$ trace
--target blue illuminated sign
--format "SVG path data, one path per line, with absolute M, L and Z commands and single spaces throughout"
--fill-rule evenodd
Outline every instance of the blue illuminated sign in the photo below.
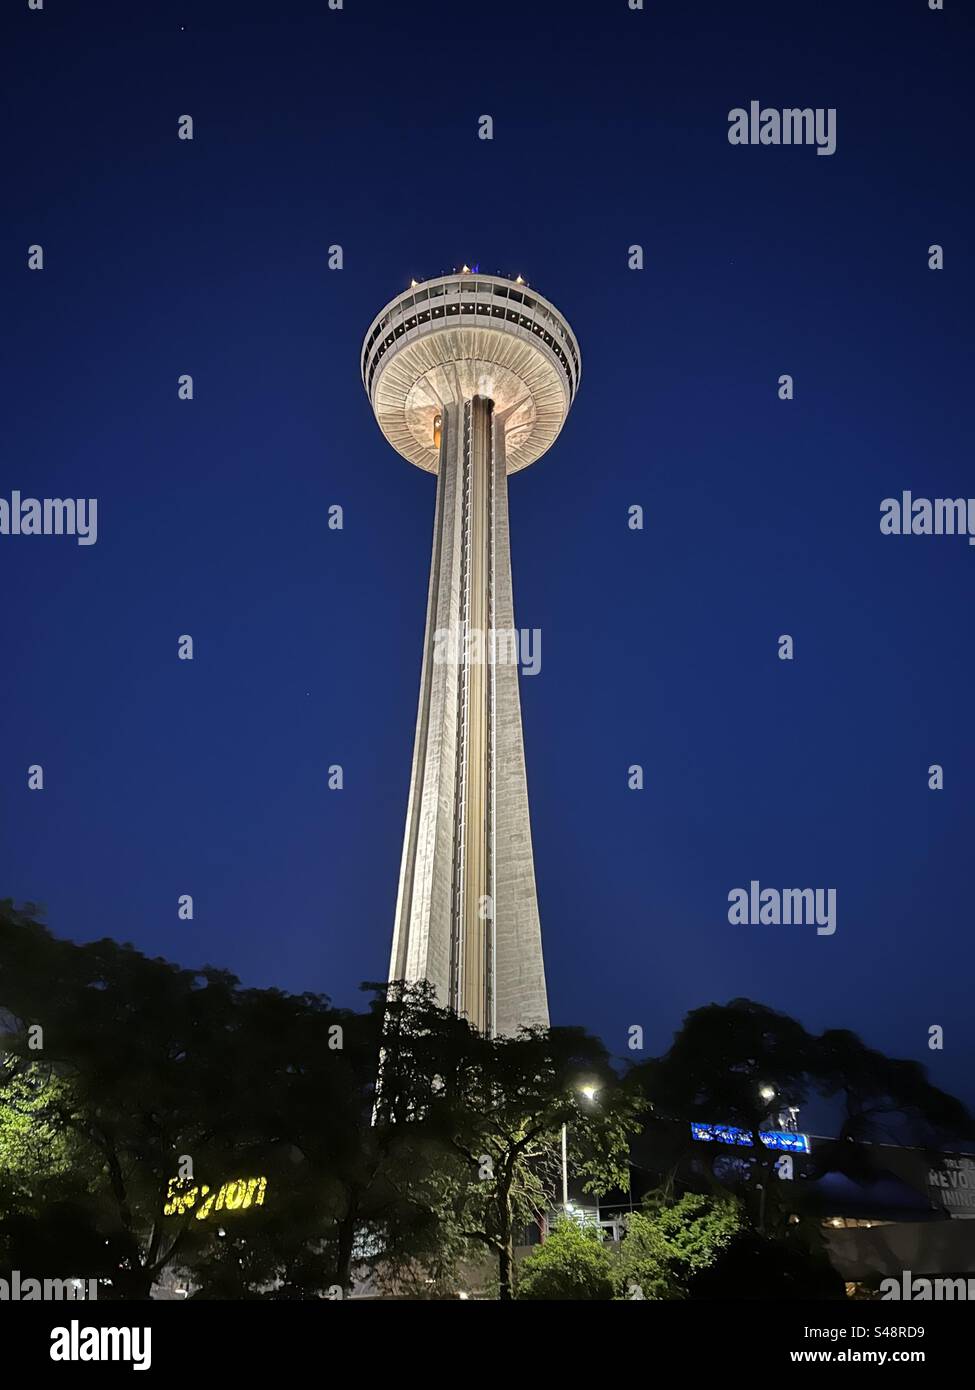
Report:
M 725 1125 L 713 1125 L 691 1122 L 691 1135 L 694 1140 L 705 1142 L 715 1142 L 751 1148 L 755 1143 L 751 1130 Z M 785 1131 L 759 1131 L 759 1138 L 763 1146 L 770 1149 L 806 1153 L 810 1153 L 810 1144 L 808 1135 Z
M 691 1122 L 691 1129 L 692 1137 L 697 1140 L 711 1142 L 719 1142 L 750 1147 L 753 1143 L 752 1133 L 748 1130 L 724 1125 L 708 1125 Z
M 808 1153 L 810 1149 L 809 1139 L 807 1135 L 788 1131 L 763 1131 L 758 1135 L 764 1146 L 770 1149 Z

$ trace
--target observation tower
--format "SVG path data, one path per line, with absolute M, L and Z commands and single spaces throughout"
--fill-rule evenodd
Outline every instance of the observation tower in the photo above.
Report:
M 514 619 L 508 520 L 508 476 L 533 463 L 556 441 L 578 388 L 582 366 L 577 341 L 561 312 L 521 281 L 464 270 L 414 285 L 380 311 L 366 333 L 361 356 L 361 376 L 381 431 L 398 454 L 437 477 L 435 520 L 417 722 L 389 975 L 390 980 L 429 980 L 441 1004 L 449 1006 L 488 1035 L 513 1036 L 522 1025 L 549 1025 L 530 826 L 517 669 L 519 641 Z

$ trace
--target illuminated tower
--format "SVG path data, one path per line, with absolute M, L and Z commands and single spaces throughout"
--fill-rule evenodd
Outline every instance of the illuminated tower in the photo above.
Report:
M 440 1003 L 449 1005 L 483 1032 L 510 1037 L 523 1025 L 549 1024 L 531 839 L 517 670 L 508 524 L 508 475 L 530 465 L 550 447 L 561 429 L 580 381 L 580 353 L 567 322 L 553 305 L 520 282 L 463 272 L 414 285 L 383 308 L 366 333 L 361 360 L 362 378 L 380 428 L 398 454 L 437 477 L 436 508 L 418 714 L 389 978 L 431 981 Z

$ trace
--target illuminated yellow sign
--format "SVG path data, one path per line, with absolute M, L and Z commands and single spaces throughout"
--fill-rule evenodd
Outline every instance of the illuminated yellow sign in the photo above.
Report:
M 225 1182 L 214 1192 L 207 1184 L 191 1185 L 189 1179 L 174 1178 L 169 1181 L 167 1195 L 162 1214 L 167 1216 L 182 1215 L 195 1208 L 194 1215 L 196 1220 L 205 1220 L 212 1212 L 244 1210 L 250 1207 L 263 1205 L 267 1184 L 266 1176 L 255 1178 L 241 1178 Z

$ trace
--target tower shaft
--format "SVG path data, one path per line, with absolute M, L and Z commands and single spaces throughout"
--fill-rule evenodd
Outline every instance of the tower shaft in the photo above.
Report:
M 512 1037 L 523 1027 L 549 1023 L 529 818 L 518 680 L 519 635 L 514 626 L 509 543 L 507 477 L 540 459 L 558 437 L 582 379 L 580 347 L 563 313 L 521 280 L 473 272 L 464 270 L 412 285 L 381 308 L 365 333 L 359 360 L 363 384 L 382 434 L 399 455 L 437 477 L 437 498 L 419 703 L 389 979 L 432 983 L 439 1002 L 463 1015 L 484 1034 Z
M 547 1025 L 548 1016 L 529 818 L 517 669 L 518 641 L 514 625 L 509 542 L 504 415 L 496 415 L 491 399 L 478 395 L 443 403 L 433 545 L 416 735 L 389 978 L 430 981 L 439 1001 L 463 1014 L 482 1032 L 509 1036 L 525 1023 Z

